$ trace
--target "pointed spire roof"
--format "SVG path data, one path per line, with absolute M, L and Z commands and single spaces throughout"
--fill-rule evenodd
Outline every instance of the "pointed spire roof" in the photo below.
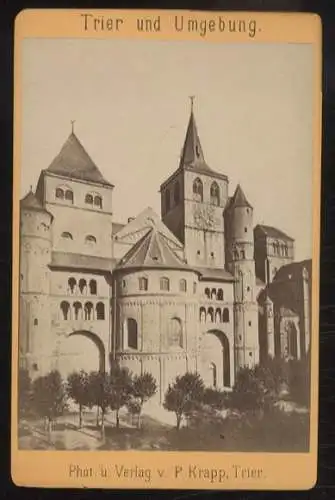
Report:
M 191 111 L 185 139 L 180 160 L 179 169 L 188 169 L 218 177 L 226 179 L 227 177 L 224 175 L 216 172 L 209 167 L 206 162 L 200 140 L 195 119 L 193 107 L 193 97 L 191 97 Z
M 176 269 L 190 269 L 185 260 L 182 260 L 170 247 L 164 235 L 158 231 L 156 227 L 152 226 L 147 232 L 127 253 L 120 261 L 115 269 L 153 268 Z
M 239 183 L 237 186 L 234 194 L 229 200 L 226 208 L 230 208 L 243 207 L 253 208 L 249 202 L 248 202 L 246 197 Z
M 58 175 L 74 179 L 86 181 L 106 186 L 113 187 L 113 185 L 106 180 L 104 178 L 98 168 L 90 157 L 72 129 L 71 133 L 58 154 L 54 159 L 46 171 Z

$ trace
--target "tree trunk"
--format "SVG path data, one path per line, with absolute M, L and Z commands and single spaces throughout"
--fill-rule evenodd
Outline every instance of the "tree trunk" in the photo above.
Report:
M 177 419 L 177 423 L 176 428 L 178 431 L 180 428 L 182 416 L 182 414 L 176 414 Z
M 118 430 L 120 425 L 119 416 L 119 409 L 117 409 L 116 412 L 116 427 Z
M 49 439 L 51 439 L 52 429 L 52 418 L 50 417 L 48 417 L 48 433 Z
M 96 427 L 99 428 L 99 412 L 100 408 L 98 404 L 97 406 L 97 410 L 96 423 Z
M 83 405 L 79 404 L 79 428 L 82 428 L 82 406 Z
M 104 410 L 102 410 L 101 415 L 101 434 L 102 440 L 105 436 L 105 425 L 104 416 L 105 414 Z

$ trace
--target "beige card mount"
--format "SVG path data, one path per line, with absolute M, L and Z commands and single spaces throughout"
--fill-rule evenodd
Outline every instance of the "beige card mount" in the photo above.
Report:
M 321 79 L 321 23 L 317 15 L 228 12 L 73 10 L 23 10 L 15 21 L 15 48 L 12 387 L 12 478 L 18 486 L 172 489 L 309 489 L 316 483 L 317 470 L 320 196 Z

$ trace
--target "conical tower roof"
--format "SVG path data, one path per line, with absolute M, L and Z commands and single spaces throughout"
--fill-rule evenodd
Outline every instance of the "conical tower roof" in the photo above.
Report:
M 158 231 L 154 225 L 148 231 L 128 252 L 121 260 L 115 269 L 144 268 L 185 269 L 190 269 L 185 260 L 182 260 L 170 247 L 164 235 Z
M 72 131 L 65 143 L 46 171 L 52 173 L 73 179 L 81 180 L 112 187 L 114 186 L 104 178 L 98 168 L 90 157 L 81 143 L 73 131 Z
M 234 193 L 234 194 L 229 200 L 227 204 L 226 209 L 229 209 L 239 207 L 247 207 L 252 209 L 253 208 L 249 202 L 248 201 L 240 185 L 241 184 L 238 184 Z
M 49 213 L 43 206 L 42 204 L 33 192 L 31 188 L 30 190 L 20 201 L 20 207 L 21 209 L 30 210 L 40 211 L 42 212 Z

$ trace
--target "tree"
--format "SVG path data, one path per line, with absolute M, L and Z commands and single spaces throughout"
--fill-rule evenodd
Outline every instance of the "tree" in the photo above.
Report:
M 67 392 L 70 398 L 72 398 L 79 407 L 79 428 L 83 427 L 82 426 L 82 417 L 83 407 L 90 405 L 89 394 L 89 376 L 85 371 L 81 370 L 80 372 L 74 372 L 69 375 L 67 379 Z
M 120 423 L 119 416 L 119 412 L 122 407 L 126 405 L 130 401 L 132 393 L 132 378 L 130 373 L 127 369 L 116 364 L 112 366 L 110 374 L 110 384 L 109 405 L 111 409 L 115 411 L 116 419 L 116 428 L 119 428 Z
M 106 411 L 109 405 L 110 397 L 110 382 L 109 378 L 108 373 L 104 372 L 91 372 L 88 377 L 88 395 L 87 400 L 88 406 L 92 406 L 96 405 L 98 409 L 101 408 L 101 417 L 100 426 L 102 434 L 104 433 L 104 419 Z M 99 415 L 97 412 L 97 427 L 99 427 Z
M 177 376 L 174 384 L 170 385 L 165 395 L 165 399 L 163 405 L 166 410 L 173 411 L 176 415 L 176 429 L 179 430 L 181 422 L 183 416 L 190 412 L 202 401 L 205 388 L 202 380 L 198 374 L 189 372 L 181 376 Z
M 299 360 L 292 360 L 288 361 L 289 383 L 289 389 L 290 395 L 295 402 L 309 408 L 310 404 L 310 359 L 308 355 L 307 357 Z
M 226 392 L 215 389 L 210 388 L 206 388 L 203 395 L 203 400 L 202 402 L 206 405 L 207 405 L 216 410 L 222 410 L 225 408 L 227 400 L 227 394 Z
M 26 416 L 31 408 L 32 396 L 32 383 L 29 374 L 28 370 L 20 368 L 18 375 L 18 405 L 19 415 L 22 417 Z
M 56 369 L 48 374 L 37 378 L 33 383 L 33 404 L 37 413 L 42 417 L 46 417 L 48 421 L 49 431 L 51 431 L 51 424 L 57 417 L 63 414 L 67 404 L 67 394 L 60 374 Z
M 143 404 L 147 401 L 156 393 L 157 389 L 157 385 L 155 380 L 151 373 L 145 372 L 139 376 L 136 375 L 133 380 L 132 389 L 132 393 L 134 397 L 138 402 L 139 407 L 138 416 L 138 426 L 140 426 L 140 418 L 143 407 Z

